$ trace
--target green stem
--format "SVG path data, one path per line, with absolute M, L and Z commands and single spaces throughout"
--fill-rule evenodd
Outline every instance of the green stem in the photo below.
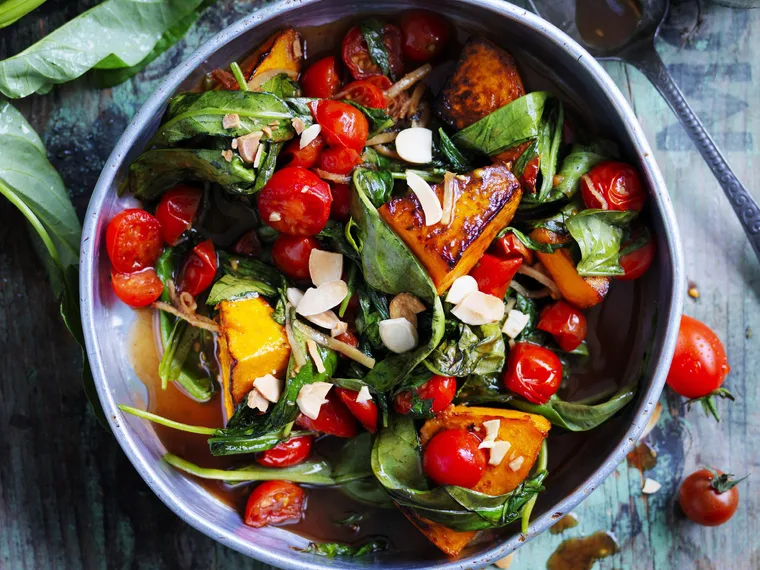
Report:
M 209 435 L 214 435 L 218 432 L 216 428 L 201 426 L 195 426 L 182 423 L 142 410 L 133 407 L 119 404 L 118 407 L 122 411 L 149 421 L 174 429 L 190 433 Z
M 521 517 L 521 532 L 525 535 L 528 531 L 531 514 L 538 497 L 538 494 L 531 497 L 525 505 Z M 535 466 L 535 472 L 546 471 L 548 464 L 548 448 L 546 440 L 544 440 Z
M 238 83 L 241 91 L 247 91 L 249 90 L 241 69 L 237 62 L 233 62 L 230 66 L 233 74 Z
M 339 308 L 339 317 L 343 318 L 347 309 L 354 292 L 354 287 L 357 269 L 357 266 L 352 262 L 349 267 L 348 280 L 347 278 L 348 287 L 348 291 Z
M 10 0 L 6 2 L 0 2 L 0 28 L 11 25 L 20 18 L 34 10 L 47 0 Z

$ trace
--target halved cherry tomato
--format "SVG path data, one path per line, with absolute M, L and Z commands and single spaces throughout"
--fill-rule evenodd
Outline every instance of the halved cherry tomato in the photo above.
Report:
M 368 135 L 369 125 L 366 117 L 360 110 L 344 102 L 331 100 L 320 100 L 308 103 L 314 118 L 322 128 L 321 133 L 328 145 L 332 146 L 350 148 L 360 153 L 363 149 Z
M 288 276 L 294 279 L 307 279 L 310 277 L 309 266 L 309 260 L 312 249 L 320 249 L 319 244 L 315 238 L 308 236 L 293 236 L 286 234 L 279 234 L 274 241 L 272 248 L 272 257 L 274 262 L 279 269 Z
M 211 240 L 205 240 L 194 247 L 184 264 L 180 273 L 180 291 L 189 293 L 195 297 L 207 289 L 212 283 L 217 271 L 217 259 L 215 250 Z
M 445 410 L 452 402 L 456 394 L 457 387 L 455 378 L 448 376 L 434 375 L 426 382 L 414 390 L 417 396 L 420 400 L 431 400 L 431 413 L 438 414 Z M 398 413 L 405 414 L 409 413 L 413 404 L 413 397 L 411 391 L 405 391 L 396 395 L 394 402 L 394 408 Z
M 739 482 L 730 479 L 731 475 L 726 475 L 719 471 L 715 473 L 707 469 L 700 469 L 687 477 L 683 482 L 679 490 L 679 503 L 686 516 L 691 520 L 703 526 L 717 526 L 727 522 L 737 510 L 739 499 L 738 489 L 734 486 Z
M 563 351 L 570 352 L 576 349 L 585 339 L 587 328 L 587 323 L 584 313 L 562 301 L 558 301 L 542 309 L 537 328 L 550 333 Z
M 330 147 L 323 151 L 319 157 L 319 161 L 318 165 L 319 169 L 335 174 L 344 175 L 349 174 L 355 166 L 361 163 L 361 155 L 356 151 L 350 148 Z
M 680 395 L 689 398 L 701 398 L 709 395 L 721 386 L 730 370 L 724 346 L 716 334 L 706 324 L 686 315 L 682 315 L 681 322 L 674 355 L 667 378 L 667 384 Z
M 328 56 L 317 61 L 308 67 L 300 78 L 300 82 L 305 97 L 326 99 L 330 98 L 336 94 L 340 88 L 340 75 L 337 68 L 337 62 L 335 56 Z
M 484 254 L 476 266 L 470 271 L 470 275 L 478 282 L 478 287 L 480 291 L 500 298 L 504 297 L 511 282 L 523 262 L 523 257 L 514 257 L 507 259 L 502 259 L 490 254 Z
M 272 524 L 291 523 L 297 522 L 301 519 L 305 506 L 305 491 L 296 484 L 285 481 L 273 480 L 260 483 L 251 493 L 246 504 L 244 523 L 249 526 L 258 528 Z
M 259 464 L 267 467 L 282 468 L 300 464 L 310 456 L 313 438 L 310 434 L 304 436 L 294 437 L 279 443 L 276 446 L 257 455 L 256 460 Z
M 378 415 L 378 409 L 376 404 L 372 399 L 365 402 L 357 402 L 356 399 L 358 395 L 357 391 L 340 388 L 335 388 L 336 392 L 343 403 L 349 410 L 361 423 L 365 429 L 371 433 L 375 433 L 377 429 Z
M 562 378 L 562 366 L 561 362 L 555 353 L 548 349 L 537 345 L 522 342 L 514 345 L 509 354 L 507 365 L 503 378 L 506 388 L 535 404 L 544 404 L 556 393 L 559 388 Z
M 637 279 L 644 275 L 651 265 L 654 259 L 655 253 L 655 244 L 650 233 L 647 240 L 643 245 L 636 249 L 620 256 L 619 262 L 625 273 L 615 278 L 622 280 L 632 280 Z M 620 251 L 624 252 L 632 243 L 636 242 L 640 234 L 638 231 L 633 233 L 631 240 L 621 245 Z
M 146 307 L 158 299 L 162 292 L 164 287 L 154 268 L 147 268 L 131 273 L 119 273 L 113 270 L 111 273 L 112 285 L 115 293 L 120 300 L 131 307 L 136 308 Z
M 250 230 L 243 235 L 233 246 L 233 252 L 239 255 L 243 255 L 253 257 L 258 257 L 262 252 L 262 246 L 255 230 Z
M 161 225 L 161 233 L 164 241 L 170 245 L 176 245 L 184 232 L 190 228 L 195 217 L 202 197 L 202 191 L 197 188 L 182 184 L 164 193 L 156 210 L 156 217 Z
M 526 265 L 532 265 L 534 258 L 533 253 L 515 234 L 511 232 L 494 241 L 489 249 L 492 254 L 503 259 L 522 257 Z
M 332 200 L 329 185 L 313 173 L 301 167 L 288 167 L 275 172 L 259 194 L 258 205 L 262 220 L 277 231 L 292 235 L 315 235 L 323 229 L 329 218 Z
M 448 22 L 442 17 L 434 13 L 423 10 L 411 10 L 403 14 L 400 24 L 403 40 L 402 48 L 404 55 L 409 59 L 419 62 L 426 62 L 442 52 L 449 40 L 451 28 Z
M 308 169 L 313 167 L 317 162 L 326 144 L 322 136 L 318 136 L 302 149 L 300 146 L 300 137 L 289 142 L 284 148 L 278 157 L 281 167 L 302 167 Z
M 454 485 L 467 488 L 471 488 L 478 484 L 486 466 L 486 457 L 484 451 L 478 447 L 482 441 L 475 434 L 465 429 L 447 429 L 439 432 L 427 443 L 423 453 L 423 468 L 426 475 L 438 485 Z
M 368 80 L 357 80 L 344 87 L 341 91 L 342 95 L 339 99 L 344 100 L 352 101 L 366 107 L 370 108 L 385 109 L 387 106 L 387 100 L 381 89 Z
M 359 343 L 357 336 L 351 332 L 347 332 L 339 334 L 334 338 L 339 341 L 350 345 L 354 347 L 358 347 Z M 349 302 L 349 309 L 351 305 Z
M 296 425 L 305 429 L 321 432 L 339 437 L 343 437 L 347 438 L 354 437 L 357 433 L 357 426 L 356 419 L 345 405 L 341 402 L 339 397 L 331 391 L 326 398 L 328 402 L 321 406 L 318 417 L 314 420 L 301 413 L 296 420 Z
M 350 217 L 350 187 L 346 184 L 340 184 L 336 183 L 331 185 L 331 189 L 333 200 L 330 217 L 336 220 L 346 222 Z
M 363 80 L 373 85 L 378 88 L 382 92 L 386 91 L 392 86 L 392 82 L 387 76 L 383 75 L 374 75 Z
M 540 170 L 540 156 L 536 156 L 529 161 L 528 162 L 519 178 L 520 183 L 524 191 L 535 194 L 537 177 Z
M 142 209 L 128 209 L 119 213 L 110 221 L 106 231 L 106 248 L 114 270 L 119 273 L 129 273 L 153 266 L 163 248 L 163 241 L 161 235 L 161 225 L 158 219 Z
M 383 75 L 381 70 L 370 57 L 367 43 L 359 26 L 354 26 L 348 32 L 342 41 L 342 57 L 345 64 L 355 79 L 363 79 L 375 75 Z M 388 54 L 390 70 L 393 76 L 399 76 L 403 73 L 402 42 L 401 30 L 396 25 L 385 24 L 383 35 L 383 42 Z
M 638 172 L 630 165 L 617 161 L 604 161 L 594 166 L 589 172 L 581 178 L 581 191 L 585 205 L 589 208 L 624 211 L 631 210 L 639 212 L 643 207 L 647 197 L 642 185 Z

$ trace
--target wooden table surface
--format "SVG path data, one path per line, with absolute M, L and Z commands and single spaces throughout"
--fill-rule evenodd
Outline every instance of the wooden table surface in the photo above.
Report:
M 672 393 L 663 395 L 664 414 L 649 438 L 660 454 L 656 467 L 644 474 L 663 484 L 656 495 L 642 497 L 642 473 L 625 463 L 575 511 L 581 524 L 561 534 L 539 536 L 517 552 L 512 569 L 540 569 L 561 541 L 602 530 L 614 533 L 621 550 L 596 564 L 599 569 L 760 569 L 760 393 L 756 372 L 760 371 L 760 268 L 714 179 L 662 99 L 642 75 L 621 63 L 604 64 L 632 105 L 656 154 L 674 202 L 684 244 L 687 275 L 700 289 L 699 301 L 688 300 L 684 311 L 708 323 L 725 342 L 732 370 L 726 384 L 739 398 L 733 405 L 719 404 L 724 418 L 718 426 L 695 408 L 687 412 Z M 0 384 L 0 569 L 89 568 L 269 569 L 220 545 L 181 522 L 148 490 L 111 436 L 100 427 L 88 407 L 79 379 L 80 352 L 62 324 L 42 266 L 36 257 L 23 219 L 6 200 L 0 200 L 0 346 L 5 357 Z M 685 35 L 671 33 L 657 43 L 659 51 L 677 81 L 750 191 L 760 199 L 760 94 L 760 11 L 733 10 L 709 4 L 703 7 L 700 25 Z M 98 90 L 85 79 L 16 103 L 44 139 L 51 160 L 62 176 L 81 216 L 102 166 L 125 126 L 162 77 L 208 37 L 260 5 L 261 1 L 221 0 L 206 12 L 185 40 L 127 83 L 110 90 Z M 712 465 L 738 474 L 755 473 L 740 488 L 742 501 L 732 521 L 718 528 L 703 528 L 684 520 L 673 500 L 680 479 L 699 465 Z M 51 0 L 12 27 L 0 31 L 0 58 L 11 56 L 96 2 Z M 697 0 L 684 0 L 676 5 L 679 13 L 693 11 Z

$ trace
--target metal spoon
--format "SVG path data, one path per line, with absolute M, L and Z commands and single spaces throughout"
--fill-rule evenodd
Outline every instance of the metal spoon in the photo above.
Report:
M 575 24 L 575 2 L 571 0 L 560 1 L 552 0 L 528 0 L 535 12 L 562 29 L 582 45 L 596 58 L 620 60 L 633 65 L 645 74 L 662 95 L 674 112 L 722 187 L 738 218 L 756 255 L 760 260 L 760 207 L 735 175 L 729 165 L 674 81 L 655 49 L 655 39 L 668 13 L 670 6 L 670 0 L 640 0 L 641 16 L 631 36 L 621 45 L 610 48 L 600 48 L 587 42 L 581 37 Z

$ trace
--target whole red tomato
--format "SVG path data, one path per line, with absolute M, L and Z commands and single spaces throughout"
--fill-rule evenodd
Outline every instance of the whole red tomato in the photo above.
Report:
M 331 189 L 333 200 L 330 217 L 335 220 L 346 222 L 350 217 L 350 185 L 335 183 L 331 185 Z
M 334 55 L 320 59 L 308 67 L 300 78 L 300 83 L 305 97 L 327 99 L 332 97 L 337 93 L 340 88 L 341 81 L 337 66 L 337 61 Z
M 622 162 L 609 160 L 599 163 L 581 178 L 581 192 L 585 205 L 589 208 L 624 211 L 631 210 L 638 212 L 642 209 L 646 200 L 646 194 L 643 188 L 638 172 L 631 166 Z
M 510 351 L 506 368 L 503 379 L 507 389 L 535 404 L 543 404 L 549 401 L 550 397 L 556 393 L 559 388 L 562 378 L 562 364 L 556 354 L 549 349 L 533 344 L 521 342 L 514 345 Z
M 467 488 L 471 488 L 478 484 L 483 474 L 486 464 L 486 455 L 479 447 L 481 440 L 473 433 L 465 429 L 448 429 L 437 432 L 426 445 L 423 454 L 423 469 L 426 475 L 438 485 L 454 485 Z
M 434 13 L 423 10 L 411 10 L 403 14 L 400 25 L 403 41 L 402 47 L 403 53 L 408 59 L 419 62 L 426 62 L 442 52 L 449 40 L 451 27 L 444 18 Z
M 377 406 L 373 400 L 369 400 L 364 402 L 357 402 L 358 391 L 351 390 L 340 388 L 335 388 L 336 392 L 342 401 L 356 419 L 358 419 L 365 429 L 371 433 L 375 433 L 377 429 L 378 415 L 378 410 Z
M 324 139 L 320 136 L 318 136 L 302 149 L 300 146 L 300 137 L 289 142 L 283 149 L 278 158 L 278 161 L 281 167 L 302 167 L 308 169 L 316 165 L 321 153 L 326 146 Z
M 313 420 L 301 413 L 296 420 L 296 425 L 304 429 L 321 432 L 339 437 L 343 437 L 347 438 L 354 437 L 357 433 L 357 428 L 356 419 L 346 406 L 341 402 L 339 397 L 332 391 L 326 396 L 327 402 L 321 406 L 319 414 L 317 418 Z
M 179 287 L 181 292 L 187 292 L 194 296 L 196 296 L 207 289 L 212 283 L 217 271 L 217 259 L 215 249 L 211 240 L 206 240 L 194 247 L 185 262 L 180 273 Z
M 354 102 L 368 108 L 386 109 L 388 103 L 382 90 L 368 80 L 357 80 L 344 87 L 341 91 L 342 95 L 340 99 Z
M 355 79 L 363 79 L 375 75 L 383 75 L 380 67 L 374 62 L 370 56 L 366 40 L 359 26 L 354 26 L 347 32 L 342 44 L 342 56 L 344 63 Z M 390 71 L 393 76 L 397 77 L 403 74 L 402 43 L 402 37 L 400 29 L 396 25 L 385 24 L 383 30 L 383 43 L 388 54 Z
M 198 188 L 182 184 L 175 187 L 163 194 L 156 210 L 156 217 L 160 223 L 162 236 L 165 242 L 172 246 L 177 244 L 183 233 L 191 227 L 199 207 L 203 192 Z
M 291 235 L 312 236 L 320 232 L 328 222 L 332 200 L 329 185 L 313 173 L 301 167 L 288 167 L 275 172 L 259 194 L 258 202 L 259 212 L 263 221 L 279 232 Z
M 310 109 L 315 120 L 321 127 L 321 134 L 325 139 L 328 145 L 336 147 L 348 148 L 361 153 L 366 142 L 369 130 L 369 123 L 363 112 L 351 105 L 340 101 L 328 100 L 320 100 L 309 103 Z
M 111 274 L 112 284 L 115 293 L 120 300 L 131 307 L 136 308 L 146 307 L 158 299 L 162 292 L 164 287 L 154 268 L 147 268 L 131 273 L 119 273 L 112 270 Z
M 244 521 L 246 525 L 258 528 L 272 524 L 291 523 L 297 522 L 301 519 L 305 506 L 305 491 L 293 483 L 285 481 L 274 480 L 263 482 L 256 486 L 249 496 L 246 506 Z
M 452 402 L 456 394 L 457 389 L 456 378 L 448 376 L 434 375 L 426 382 L 414 390 L 417 396 L 421 401 L 430 401 L 432 414 L 438 414 L 445 410 Z M 405 391 L 396 395 L 394 402 L 394 408 L 398 413 L 405 414 L 409 413 L 413 405 L 413 394 L 409 391 Z
M 279 443 L 272 448 L 258 454 L 256 458 L 257 463 L 267 467 L 282 468 L 300 464 L 308 458 L 311 452 L 313 437 L 309 434 L 304 436 L 294 437 Z
M 701 469 L 688 476 L 681 485 L 679 492 L 679 504 L 688 518 L 697 523 L 704 526 L 716 526 L 725 523 L 733 516 L 737 509 L 739 500 L 739 493 L 735 486 L 739 482 L 731 479 L 732 475 L 705 469 Z
M 106 232 L 106 249 L 114 270 L 119 273 L 129 273 L 141 270 L 154 265 L 163 248 L 163 242 L 161 234 L 161 225 L 158 219 L 142 209 L 128 209 L 119 213 L 109 222 Z
M 309 260 L 312 250 L 320 248 L 317 240 L 309 236 L 293 236 L 286 234 L 279 234 L 273 243 L 272 252 L 273 261 L 278 268 L 288 276 L 294 279 L 310 279 Z
M 330 147 L 322 152 L 319 158 L 319 169 L 332 173 L 340 175 L 347 175 L 353 170 L 355 166 L 361 163 L 361 155 L 353 149 L 336 147 Z
M 625 274 L 616 277 L 617 279 L 626 280 L 632 280 L 637 279 L 644 275 L 651 265 L 655 256 L 655 244 L 650 233 L 647 230 L 647 239 L 642 245 L 631 251 L 626 250 L 638 241 L 642 231 L 634 232 L 630 240 L 622 244 L 620 250 L 622 254 L 620 257 L 619 262 Z
M 550 333 L 563 351 L 570 352 L 576 349 L 585 339 L 587 328 L 587 322 L 583 313 L 563 301 L 557 301 L 542 310 L 537 328 Z

